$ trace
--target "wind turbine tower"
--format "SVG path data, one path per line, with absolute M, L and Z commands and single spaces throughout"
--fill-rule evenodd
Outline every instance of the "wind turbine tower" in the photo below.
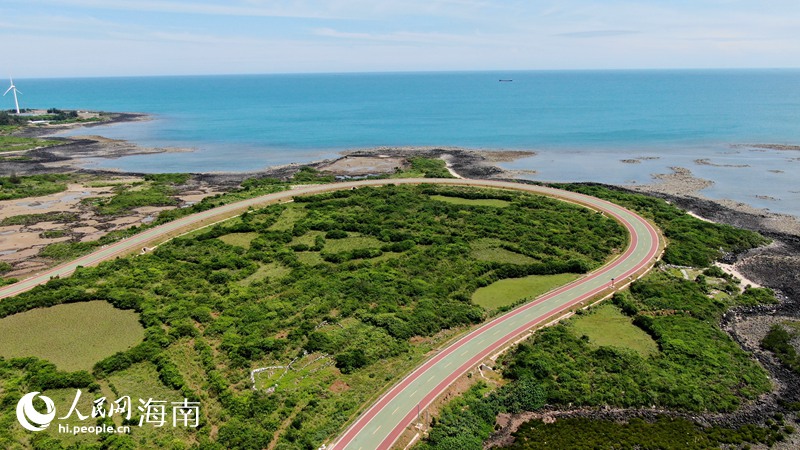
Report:
M 10 86 L 6 92 L 2 95 L 4 96 L 10 92 L 13 91 L 14 101 L 15 99 L 16 114 L 19 115 L 20 113 L 19 105 L 18 101 L 17 94 L 22 94 L 20 91 L 19 92 L 13 82 L 13 79 L 10 78 Z

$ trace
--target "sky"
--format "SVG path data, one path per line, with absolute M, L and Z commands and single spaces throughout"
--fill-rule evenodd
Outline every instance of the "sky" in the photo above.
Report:
M 533 0 L 525 1 L 451 0 L 1 0 L 0 5 L 0 38 L 3 44 L 0 71 L 19 78 L 158 75 L 505 70 L 716 68 L 800 68 L 800 2 L 796 0 Z

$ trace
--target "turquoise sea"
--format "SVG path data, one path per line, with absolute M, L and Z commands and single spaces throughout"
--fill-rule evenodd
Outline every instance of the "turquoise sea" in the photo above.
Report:
M 252 171 L 273 165 L 332 157 L 342 150 L 386 146 L 454 146 L 479 149 L 523 149 L 537 152 L 536 156 L 503 165 L 508 168 L 538 171 L 527 178 L 552 181 L 587 180 L 613 183 L 648 183 L 651 174 L 669 172 L 670 165 L 689 168 L 696 176 L 713 180 L 715 184 L 701 193 L 712 198 L 730 198 L 756 206 L 800 216 L 800 151 L 757 150 L 735 147 L 739 143 L 800 144 L 800 70 L 689 70 L 685 71 L 568 71 L 217 76 L 15 80 L 23 107 L 141 112 L 153 115 L 155 121 L 99 127 L 76 132 L 131 140 L 145 146 L 192 148 L 196 151 L 89 161 L 90 166 L 147 172 Z M 621 159 L 645 157 L 640 164 L 624 164 Z M 711 165 L 694 162 L 706 158 Z

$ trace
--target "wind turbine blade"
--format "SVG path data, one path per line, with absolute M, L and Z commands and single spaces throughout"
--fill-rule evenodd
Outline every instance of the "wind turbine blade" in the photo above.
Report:
M 22 92 L 16 89 L 15 88 L 16 93 L 21 94 L 19 95 L 24 94 Z
M 10 91 L 13 89 L 13 85 L 12 87 L 9 87 L 7 91 L 4 91 L 6 92 L 2 95 L 4 96 Z

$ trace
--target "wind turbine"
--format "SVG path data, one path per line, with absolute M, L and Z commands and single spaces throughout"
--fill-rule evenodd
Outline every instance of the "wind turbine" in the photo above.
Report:
M 2 95 L 4 96 L 10 92 L 11 91 L 13 91 L 14 99 L 15 100 L 16 114 L 19 115 L 20 113 L 19 105 L 17 97 L 17 93 L 22 94 L 22 92 L 18 91 L 16 87 L 13 82 L 13 78 L 10 78 L 10 86 L 6 92 Z

